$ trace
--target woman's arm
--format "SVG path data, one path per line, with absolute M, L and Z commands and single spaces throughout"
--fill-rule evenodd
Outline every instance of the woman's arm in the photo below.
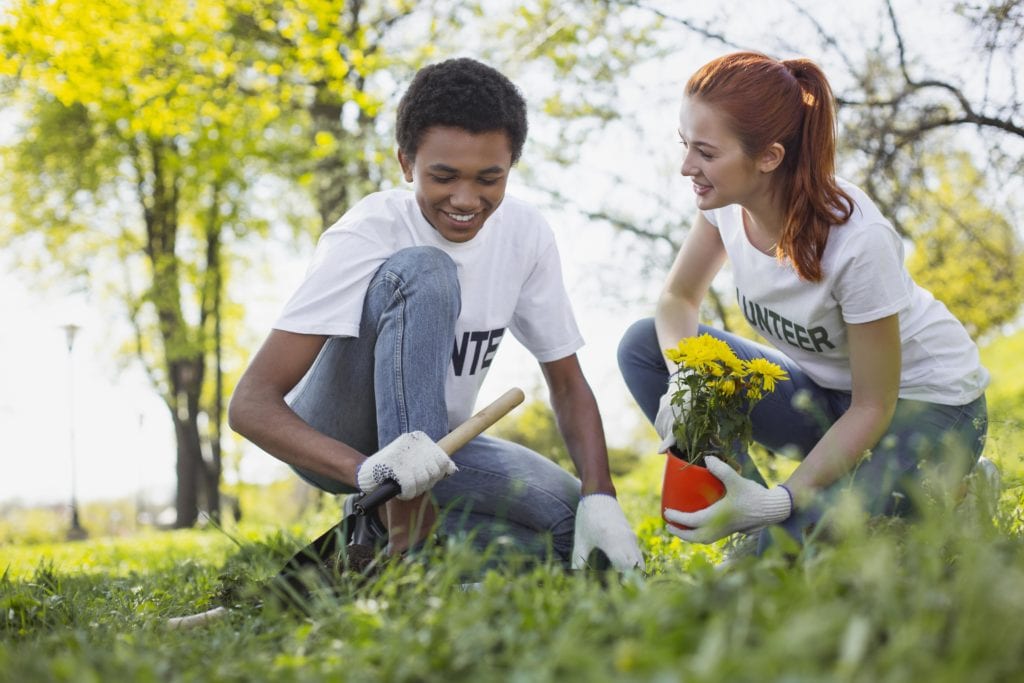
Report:
M 551 403 L 559 430 L 562 435 L 582 482 L 581 494 L 604 493 L 614 496 L 615 492 L 609 469 L 606 441 L 602 422 L 594 395 L 581 370 L 577 356 L 574 354 L 559 360 L 540 364 L 549 389 Z
M 273 329 L 242 376 L 229 404 L 228 419 L 231 428 L 267 452 L 287 463 L 356 486 L 356 469 L 365 459 L 365 455 L 311 427 L 288 406 L 284 398 L 309 370 L 326 341 L 324 336 L 299 334 Z
M 898 316 L 894 315 L 867 323 L 847 325 L 852 383 L 852 401 L 850 407 L 828 430 L 794 472 L 786 483 L 797 503 L 850 472 L 868 449 L 874 447 L 890 425 L 897 402 L 901 368 L 900 333 Z
M 661 349 L 673 347 L 683 338 L 697 335 L 700 306 L 715 276 L 725 262 L 726 252 L 717 228 L 698 212 L 694 223 L 681 248 L 669 273 L 656 307 L 655 324 Z M 672 363 L 666 359 L 666 364 L 673 370 Z

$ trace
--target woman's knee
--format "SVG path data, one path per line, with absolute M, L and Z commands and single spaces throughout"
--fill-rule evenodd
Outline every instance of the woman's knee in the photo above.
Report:
M 650 348 L 658 349 L 658 341 L 653 318 L 645 318 L 635 322 L 628 327 L 620 340 L 617 350 L 617 358 L 620 369 L 631 366 L 636 363 L 637 359 L 650 354 Z

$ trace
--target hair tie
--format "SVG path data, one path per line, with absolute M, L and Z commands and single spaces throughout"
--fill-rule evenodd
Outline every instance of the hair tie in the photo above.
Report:
M 783 60 L 782 63 L 795 79 L 801 91 L 801 97 L 803 104 L 807 107 L 812 107 L 816 104 L 817 100 L 816 96 L 809 89 L 805 87 L 802 77 L 806 76 L 806 62 L 803 60 Z

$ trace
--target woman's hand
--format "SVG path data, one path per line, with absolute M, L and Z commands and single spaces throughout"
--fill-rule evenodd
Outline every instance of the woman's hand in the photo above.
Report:
M 703 543 L 711 543 L 735 532 L 748 532 L 761 527 L 782 522 L 789 518 L 793 510 L 792 496 L 784 486 L 777 486 L 769 489 L 754 481 L 744 478 L 723 461 L 713 456 L 706 456 L 705 461 L 707 469 L 725 485 L 726 491 L 724 497 L 705 509 L 694 512 L 685 512 L 667 508 L 663 514 L 669 522 L 669 532 L 685 541 Z M 682 529 L 676 524 L 690 528 Z

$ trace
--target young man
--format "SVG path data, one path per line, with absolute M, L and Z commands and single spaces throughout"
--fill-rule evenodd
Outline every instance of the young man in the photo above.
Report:
M 645 566 L 634 535 L 614 495 L 599 410 L 574 353 L 583 344 L 565 291 L 553 233 L 535 208 L 505 194 L 508 177 L 521 152 L 527 132 L 526 105 L 516 87 L 496 70 L 470 59 L 453 59 L 419 70 L 400 102 L 397 117 L 398 156 L 405 179 L 415 188 L 367 195 L 322 235 L 308 273 L 239 382 L 228 412 L 232 428 L 292 467 L 307 481 L 331 493 L 370 492 L 392 477 L 403 491 L 386 505 L 387 552 L 398 555 L 422 541 L 437 518 L 436 501 L 444 533 L 473 532 L 482 543 L 503 534 L 534 551 L 550 546 L 561 560 L 580 568 L 592 549 L 601 548 L 618 570 Z M 449 458 L 434 442 L 470 416 L 482 382 L 507 330 L 540 361 L 560 428 L 581 480 L 526 447 L 481 435 Z

